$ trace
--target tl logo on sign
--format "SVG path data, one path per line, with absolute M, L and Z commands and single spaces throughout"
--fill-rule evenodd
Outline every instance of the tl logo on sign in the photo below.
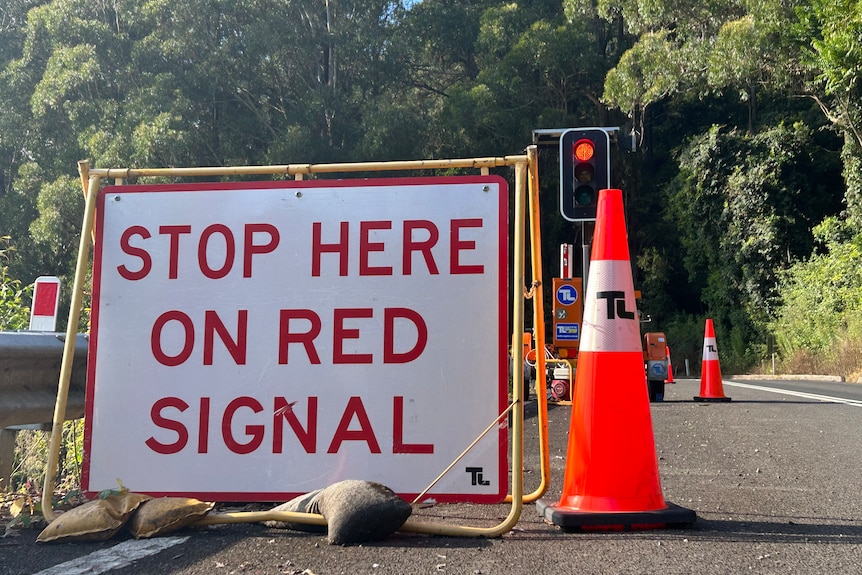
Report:
M 558 323 L 556 326 L 556 339 L 561 340 L 575 341 L 579 340 L 579 331 L 580 323 Z
M 484 480 L 483 475 L 484 467 L 466 467 L 465 471 L 471 474 L 471 485 L 481 485 L 483 486 L 491 484 L 489 480 Z
M 626 310 L 625 303 L 625 292 L 621 291 L 601 291 L 597 293 L 597 299 L 607 299 L 607 319 L 611 320 L 616 318 L 614 312 L 616 309 L 616 317 L 623 319 L 634 319 L 635 315 L 633 312 Z
M 564 284 L 557 289 L 556 298 L 561 305 L 573 305 L 578 299 L 578 290 L 573 286 Z

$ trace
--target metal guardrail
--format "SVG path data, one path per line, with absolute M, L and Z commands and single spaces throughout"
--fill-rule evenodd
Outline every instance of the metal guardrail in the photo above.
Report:
M 59 377 L 64 348 L 65 333 L 45 332 L 16 332 L 0 331 L 0 429 L 19 425 L 52 423 L 57 396 Z M 88 338 L 86 334 L 77 334 L 71 380 L 65 414 L 67 420 L 83 417 L 84 412 L 84 401 L 86 381 Z
M 59 379 L 65 344 L 66 334 L 54 332 L 14 332 L 0 331 L 0 492 L 9 490 L 15 449 L 15 436 L 20 426 L 42 425 L 50 427 L 53 421 L 59 385 Z M 87 365 L 88 339 L 87 334 L 76 334 L 72 371 L 65 413 L 66 420 L 84 417 L 84 408 Z

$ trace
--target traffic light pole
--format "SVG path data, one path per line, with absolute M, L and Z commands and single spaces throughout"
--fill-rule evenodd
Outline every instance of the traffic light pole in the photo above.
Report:
M 588 277 L 589 277 L 590 249 L 589 243 L 582 245 L 582 256 L 584 293 L 586 293 Z
M 583 293 L 587 293 L 587 285 L 588 281 L 591 252 L 591 245 L 592 231 L 593 222 L 588 222 L 581 222 L 582 226 L 581 232 L 582 246 L 582 269 Z

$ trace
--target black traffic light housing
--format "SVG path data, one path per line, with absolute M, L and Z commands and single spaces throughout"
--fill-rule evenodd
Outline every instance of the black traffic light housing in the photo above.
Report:
M 565 130 L 560 137 L 560 213 L 566 219 L 572 221 L 595 221 L 599 190 L 610 188 L 610 137 L 607 131 L 600 128 L 582 128 Z

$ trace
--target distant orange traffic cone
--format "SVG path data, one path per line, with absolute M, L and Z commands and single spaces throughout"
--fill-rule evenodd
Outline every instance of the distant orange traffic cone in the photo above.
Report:
M 712 319 L 706 319 L 702 363 L 702 373 L 701 380 L 700 395 L 693 398 L 695 401 L 712 402 L 729 402 L 732 398 L 724 396 L 722 378 L 716 341 Z
M 670 350 L 669 346 L 666 346 L 667 366 L 668 375 L 666 380 L 663 382 L 666 384 L 674 384 L 676 383 L 673 377 L 673 373 L 672 366 Z
M 646 383 L 630 261 L 621 190 L 600 190 L 597 215 L 586 293 L 584 314 L 569 434 L 566 467 L 561 498 L 556 504 L 543 499 L 537 502 L 538 511 L 547 520 L 567 531 L 582 529 L 614 530 L 689 526 L 697 519 L 694 512 L 665 501 L 661 489 Z

